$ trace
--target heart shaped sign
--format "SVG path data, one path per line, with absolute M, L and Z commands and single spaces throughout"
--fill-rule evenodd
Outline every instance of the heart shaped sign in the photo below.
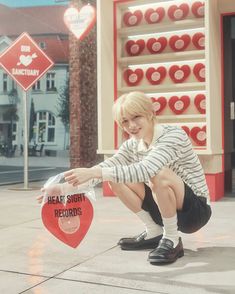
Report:
M 139 84 L 143 77 L 143 70 L 138 68 L 139 69 L 134 70 L 134 71 L 130 69 L 125 70 L 123 75 L 124 77 L 124 79 L 128 86 L 135 86 Z
M 157 68 L 150 67 L 152 68 L 148 68 L 146 72 L 146 76 L 149 82 L 153 85 L 157 85 L 161 83 L 165 79 L 166 75 L 167 72 L 165 67 L 161 66 Z
M 85 37 L 90 31 L 94 25 L 96 20 L 96 12 L 94 7 L 89 4 L 84 6 L 83 6 L 80 11 L 77 8 L 71 7 L 66 10 L 64 14 L 64 21 L 69 30 L 80 40 L 83 40 Z
M 192 138 L 196 144 L 202 146 L 206 145 L 206 126 L 205 126 L 201 128 L 199 127 L 193 127 L 190 132 Z
M 167 104 L 167 101 L 165 97 L 161 96 L 162 97 L 154 98 L 156 97 L 151 97 L 152 103 L 153 101 L 153 107 L 156 115 L 160 114 L 165 108 Z
M 165 11 L 163 7 L 160 7 L 156 9 L 151 8 L 147 9 L 144 15 L 145 20 L 150 24 L 157 23 L 161 22 L 165 15 Z
M 185 81 L 189 76 L 191 72 L 191 70 L 189 66 L 187 65 L 180 66 L 176 65 L 174 65 L 170 67 L 169 72 L 170 77 L 174 83 L 181 83 Z
M 194 3 L 193 4 L 191 8 L 191 10 L 195 17 L 200 18 L 200 17 L 204 17 L 205 13 L 205 3 L 203 3 L 199 1 L 198 1 Z
M 206 98 L 204 94 L 197 94 L 194 99 L 194 103 L 197 109 L 201 114 L 205 114 L 206 112 Z
M 176 96 L 173 96 L 170 98 L 168 103 L 171 110 L 176 114 L 182 114 L 188 107 L 190 103 L 190 97 L 185 95 L 180 97 Z
M 166 48 L 167 44 L 167 39 L 164 37 L 159 37 L 161 38 L 156 39 L 158 38 L 150 38 L 147 42 L 147 47 L 150 53 L 154 54 L 156 53 L 160 53 Z
M 140 10 L 136 10 L 136 11 L 132 13 L 133 12 L 127 11 L 129 12 L 124 13 L 123 17 L 123 21 L 126 26 L 134 26 L 138 25 L 141 21 L 143 17 L 142 11 Z
M 78 246 L 85 236 L 91 224 L 93 217 L 93 207 L 89 199 L 85 196 L 84 192 L 80 194 L 77 194 L 65 196 L 57 196 L 48 197 L 47 202 L 42 206 L 41 215 L 43 223 L 47 230 L 52 234 L 58 239 L 64 243 L 74 248 Z M 68 199 L 65 202 L 65 197 Z
M 176 21 L 181 20 L 187 17 L 187 16 L 189 12 L 189 8 L 188 4 L 184 3 L 180 5 L 179 6 L 175 5 L 170 6 L 168 10 L 168 16 L 171 20 Z
M 195 34 L 194 34 L 192 38 L 192 42 L 195 47 L 200 50 L 206 49 L 205 48 L 205 35 L 203 33 L 199 32 Z
M 193 71 L 193 72 L 195 76 L 199 82 L 204 82 L 205 80 L 205 65 L 201 63 L 198 63 L 194 66 Z
M 145 41 L 141 39 L 140 39 L 136 41 L 132 40 L 127 41 L 125 45 L 125 48 L 128 54 L 128 55 L 132 56 L 136 56 L 140 54 L 144 50 L 145 46 Z
M 170 38 L 169 43 L 170 47 L 175 51 L 182 51 L 186 49 L 189 45 L 191 40 L 190 36 L 187 34 L 183 34 L 185 35 L 179 36 L 175 35 Z
M 188 136 L 190 136 L 190 128 L 187 126 L 181 126 L 181 128 L 185 131 Z

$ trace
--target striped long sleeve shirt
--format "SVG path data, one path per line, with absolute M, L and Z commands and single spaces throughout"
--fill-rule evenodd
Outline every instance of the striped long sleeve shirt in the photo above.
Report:
M 153 139 L 148 148 L 142 140 L 138 141 L 135 139 L 131 138 L 123 143 L 115 155 L 101 163 L 99 165 L 102 169 L 103 180 L 106 180 L 120 183 L 137 182 L 144 182 L 148 184 L 151 178 L 157 175 L 160 170 L 164 167 L 168 167 L 178 175 L 193 191 L 198 196 L 202 196 L 207 198 L 209 204 L 209 194 L 203 170 L 197 154 L 193 150 L 191 142 L 186 133 L 180 127 L 165 125 L 159 125 L 157 124 L 155 128 Z

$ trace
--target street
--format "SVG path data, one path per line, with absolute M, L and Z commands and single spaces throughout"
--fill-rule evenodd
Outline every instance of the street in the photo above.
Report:
M 10 184 L 23 183 L 24 181 L 24 167 L 14 166 L 2 166 L 1 164 L 0 169 L 0 185 L 6 185 Z M 39 167 L 33 166 L 35 167 L 29 167 L 28 172 L 28 174 L 29 182 L 45 180 L 52 176 L 67 170 L 67 168 L 63 167 L 47 167 L 37 166 Z

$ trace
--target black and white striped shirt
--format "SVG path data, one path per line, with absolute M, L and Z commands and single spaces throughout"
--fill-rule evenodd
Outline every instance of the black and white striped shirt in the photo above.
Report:
M 139 182 L 144 182 L 148 184 L 151 178 L 158 174 L 158 173 L 163 167 L 167 167 L 174 171 L 193 191 L 198 196 L 202 196 L 207 198 L 209 203 L 209 194 L 203 170 L 197 154 L 193 150 L 191 142 L 186 133 L 181 128 L 176 126 L 162 125 L 157 124 L 155 130 L 152 142 L 148 148 L 142 140 L 138 141 L 135 139 L 131 138 L 123 143 L 115 155 L 99 164 L 102 169 L 103 180 L 113 181 L 118 183 Z

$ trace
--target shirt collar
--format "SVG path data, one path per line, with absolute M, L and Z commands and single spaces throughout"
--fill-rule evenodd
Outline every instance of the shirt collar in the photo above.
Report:
M 151 149 L 154 144 L 163 133 L 163 126 L 159 125 L 160 124 L 155 124 L 154 128 L 154 132 L 152 141 L 148 147 L 146 145 L 144 141 L 142 140 L 144 139 L 139 140 L 137 148 L 138 152 L 144 151 L 145 152 Z

